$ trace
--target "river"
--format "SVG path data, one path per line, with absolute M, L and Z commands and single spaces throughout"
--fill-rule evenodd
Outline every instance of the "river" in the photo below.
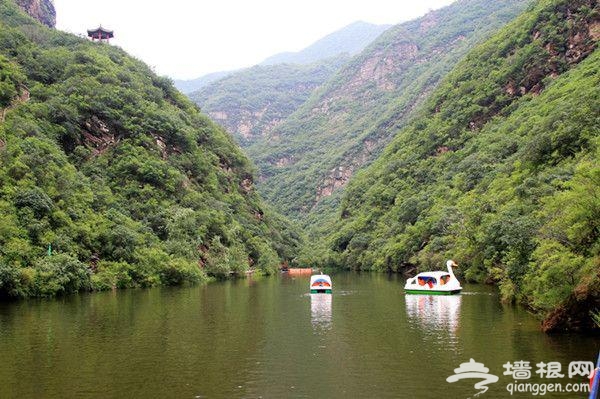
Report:
M 468 398 L 479 392 L 473 385 L 482 379 L 463 379 L 451 384 L 445 380 L 462 364 L 472 359 L 490 370 L 486 373 L 500 377 L 478 399 L 511 398 L 507 390 L 510 383 L 577 383 L 587 381 L 584 377 L 567 378 L 569 362 L 595 360 L 599 341 L 597 337 L 574 334 L 549 336 L 540 332 L 538 321 L 520 307 L 501 305 L 496 290 L 484 285 L 466 285 L 462 294 L 449 297 L 438 296 L 404 295 L 402 278 L 382 274 L 340 273 L 332 275 L 335 292 L 331 295 L 308 295 L 308 278 L 282 276 L 219 282 L 197 287 L 130 290 L 78 295 L 49 300 L 31 300 L 0 304 L 0 398 L 383 398 Z M 529 362 L 531 378 L 519 380 L 504 374 L 504 363 Z M 563 378 L 549 379 L 535 373 L 539 362 L 561 364 Z M 543 398 L 587 398 L 585 393 L 547 394 Z M 529 393 L 516 393 L 511 397 L 536 397 Z

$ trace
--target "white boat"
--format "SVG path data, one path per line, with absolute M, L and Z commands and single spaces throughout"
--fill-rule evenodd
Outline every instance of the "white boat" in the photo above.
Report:
M 332 294 L 332 285 L 331 278 L 327 275 L 321 274 L 316 275 L 312 275 L 310 279 L 310 284 L 309 286 L 311 294 Z
M 446 264 L 448 272 L 443 271 L 423 272 L 414 277 L 407 280 L 404 289 L 407 294 L 449 295 L 459 293 L 462 289 L 460 283 L 453 273 L 453 267 L 459 266 L 452 260 L 448 260 Z

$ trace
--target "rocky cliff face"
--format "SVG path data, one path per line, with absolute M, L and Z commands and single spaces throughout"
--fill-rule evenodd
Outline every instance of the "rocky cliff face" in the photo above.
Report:
M 278 104 L 268 104 L 261 109 L 254 112 L 246 109 L 237 110 L 230 114 L 226 106 L 222 110 L 211 111 L 207 114 L 216 122 L 225 127 L 227 131 L 232 133 L 242 144 L 253 140 L 260 136 L 269 134 L 287 115 L 276 108 Z
M 32 17 L 36 19 L 45 25 L 49 27 L 54 28 L 56 23 L 56 12 L 52 0 L 16 0 L 16 3 L 26 12 Z
M 470 49 L 523 10 L 529 2 L 525 0 L 514 0 L 490 3 L 484 0 L 464 0 L 442 9 L 433 11 L 422 17 L 390 28 L 361 53 L 350 60 L 316 91 L 291 115 L 270 129 L 261 130 L 262 135 L 247 147 L 247 152 L 260 169 L 260 189 L 265 197 L 281 211 L 291 217 L 306 220 L 306 213 L 319 212 L 319 206 L 331 206 L 325 212 L 334 212 L 335 198 L 355 173 L 378 156 L 397 131 L 413 118 L 423 102 L 448 72 Z
M 210 84 L 189 95 L 214 121 L 227 129 L 244 148 L 260 138 L 271 134 L 276 127 L 306 101 L 313 91 L 334 74 L 349 59 L 345 54 L 340 56 L 307 65 L 299 65 L 289 64 L 258 66 L 233 73 L 226 77 Z

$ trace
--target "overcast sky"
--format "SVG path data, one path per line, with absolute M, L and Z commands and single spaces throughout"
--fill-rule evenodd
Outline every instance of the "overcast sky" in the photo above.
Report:
M 152 66 L 157 73 L 175 78 L 195 78 L 211 72 L 228 70 L 255 65 L 271 55 L 285 51 L 298 51 L 324 36 L 357 20 L 380 24 L 393 24 L 415 18 L 431 10 L 450 4 L 454 0 L 305 0 L 292 2 L 283 0 L 172 0 L 166 1 L 130 0 L 54 0 L 57 13 L 57 28 L 71 33 L 85 34 L 87 28 L 96 27 L 100 24 L 115 31 L 114 43 Z

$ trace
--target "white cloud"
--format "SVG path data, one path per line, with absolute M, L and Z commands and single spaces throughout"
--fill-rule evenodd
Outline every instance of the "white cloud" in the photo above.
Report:
M 430 9 L 435 9 L 450 3 L 454 0 L 422 0 L 418 2 L 399 0 L 394 1 L 384 0 L 356 1 L 348 0 L 308 0 L 293 2 L 278 0 L 257 0 L 253 1 L 231 0 L 201 1 L 171 0 L 167 2 L 158 2 L 138 0 L 54 0 L 57 11 L 57 28 L 82 35 L 87 29 L 100 24 L 115 31 L 114 43 L 155 68 L 158 73 L 177 78 L 194 78 L 210 72 L 234 69 L 253 65 L 278 52 L 299 50 L 329 33 L 358 20 L 382 24 L 391 24 L 412 19 L 423 14 Z

